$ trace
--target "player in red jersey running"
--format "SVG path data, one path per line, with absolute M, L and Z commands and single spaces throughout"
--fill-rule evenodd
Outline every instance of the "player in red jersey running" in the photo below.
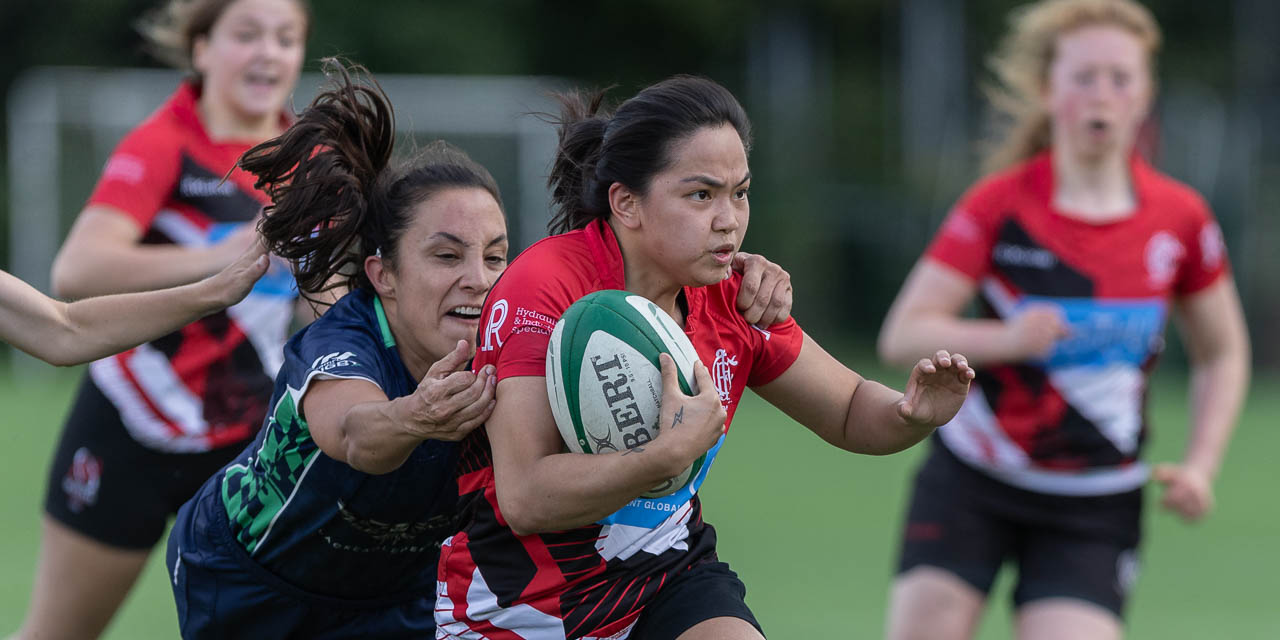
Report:
M 972 374 L 962 356 L 940 352 L 916 365 L 904 395 L 859 377 L 825 352 L 790 319 L 767 327 L 754 326 L 733 309 L 743 281 L 729 269 L 749 223 L 749 123 L 738 101 L 720 85 L 702 78 L 676 77 L 644 89 L 609 115 L 599 112 L 600 97 L 565 96 L 558 154 L 551 175 L 558 212 L 551 225 L 554 234 L 519 255 L 487 296 L 474 367 L 495 366 L 497 401 L 491 418 L 465 441 L 458 465 L 462 529 L 443 544 L 437 600 L 437 638 L 541 639 L 548 638 L 760 638 L 759 626 L 744 601 L 745 588 L 728 566 L 716 558 L 714 529 L 702 521 L 698 490 L 721 447 L 742 393 L 749 386 L 833 445 L 857 452 L 888 454 L 920 441 L 959 409 Z M 692 398 L 679 392 L 671 359 L 663 355 L 662 436 L 625 452 L 594 455 L 567 453 L 553 419 L 545 382 L 545 354 L 554 322 L 578 297 L 600 289 L 624 289 L 645 296 L 678 321 L 703 361 L 694 367 L 700 393 Z M 679 492 L 660 499 L 639 497 L 706 454 L 704 470 Z
M 1213 505 L 1212 487 L 1250 377 L 1247 334 L 1218 226 L 1200 195 L 1151 168 L 1135 151 L 1135 139 L 1151 104 L 1159 28 L 1147 10 L 1130 0 L 1045 0 L 1014 14 L 1011 33 L 992 64 L 1002 89 L 994 106 L 1011 111 L 1013 126 L 989 158 L 988 175 L 961 198 L 902 288 L 879 337 L 884 359 L 904 364 L 944 343 L 971 355 L 979 374 L 959 415 L 938 432 L 933 452 L 917 476 L 888 617 L 889 639 L 956 639 L 972 637 L 994 577 L 1006 559 L 1019 567 L 1014 597 L 1018 638 L 1120 638 L 1124 603 L 1137 574 L 1143 486 L 1150 475 L 1139 457 L 1146 428 L 1144 401 L 1170 310 L 1177 317 L 1192 361 L 1192 436 L 1182 463 L 1156 467 L 1153 478 L 1167 486 L 1163 503 L 1189 521 L 1203 517 Z M 983 316 L 972 320 L 960 314 L 976 296 Z
M 36 575 L 26 620 L 17 638 L 92 638 L 100 634 L 129 591 L 171 515 L 215 471 L 234 457 L 262 424 L 297 295 L 289 272 L 283 266 L 269 270 L 242 302 L 132 350 L 91 363 L 61 437 L 50 468 Z M 222 270 L 258 239 L 253 224 L 266 200 L 243 171 L 231 172 L 238 157 L 252 145 L 279 134 L 289 122 L 283 107 L 299 76 L 310 13 L 303 0 L 173 0 L 149 23 L 148 34 L 158 51 L 193 72 L 165 103 L 118 144 L 55 261 L 52 282 L 59 295 L 74 298 L 169 287 L 194 282 Z
M 58 366 L 69 366 L 112 355 L 171 332 L 206 315 L 226 308 L 242 300 L 267 269 L 268 258 L 262 245 L 252 245 L 233 263 L 218 273 L 196 283 L 154 291 L 108 295 L 68 303 L 49 298 L 18 278 L 0 270 L 0 339 L 36 357 Z

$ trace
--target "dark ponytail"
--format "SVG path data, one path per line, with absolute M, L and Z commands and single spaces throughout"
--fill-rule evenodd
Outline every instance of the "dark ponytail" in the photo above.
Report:
M 670 78 L 647 88 L 620 105 L 612 115 L 601 111 L 605 91 L 591 93 L 573 92 L 555 95 L 561 106 L 560 117 L 553 122 L 559 126 L 559 144 L 549 179 L 555 211 L 547 228 L 554 234 L 582 228 L 595 219 L 607 219 L 611 212 L 607 194 L 615 181 L 639 193 L 646 193 L 653 176 L 671 165 L 674 146 L 704 127 L 733 126 L 749 152 L 751 139 L 750 122 L 741 106 L 728 90 L 710 79 L 682 75 Z
M 330 83 L 283 135 L 250 149 L 240 160 L 240 167 L 257 177 L 255 185 L 272 199 L 259 228 L 271 252 L 291 262 L 300 291 L 307 297 L 336 287 L 372 288 L 363 268 L 366 258 L 378 252 L 394 266 L 400 237 L 412 221 L 413 207 L 448 187 L 476 187 L 488 191 L 501 207 L 500 191 L 490 173 L 460 150 L 442 141 L 433 142 L 402 166 L 391 165 L 395 131 L 394 112 L 384 91 L 362 66 L 347 67 L 331 57 L 322 64 Z

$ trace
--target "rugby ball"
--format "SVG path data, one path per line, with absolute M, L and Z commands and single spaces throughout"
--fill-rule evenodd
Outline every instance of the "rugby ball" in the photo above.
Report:
M 667 313 L 645 297 L 618 290 L 603 290 L 586 295 L 568 308 L 554 327 L 547 350 L 545 382 L 557 426 L 570 452 L 589 454 L 619 452 L 639 447 L 659 436 L 662 387 L 659 353 L 668 353 L 677 365 L 680 388 L 688 395 L 697 394 L 692 364 L 699 358 L 687 336 Z M 705 462 L 705 453 L 681 473 L 642 495 L 653 499 L 674 493 L 696 476 Z

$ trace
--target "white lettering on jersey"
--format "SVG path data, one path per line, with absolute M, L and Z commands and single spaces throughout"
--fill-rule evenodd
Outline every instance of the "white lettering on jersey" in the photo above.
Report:
M 183 176 L 179 183 L 179 192 L 182 197 L 199 197 L 230 196 L 235 194 L 236 190 L 235 185 L 218 178 L 210 178 L 191 176 Z
M 1000 243 L 993 248 L 993 260 L 997 263 L 1005 266 L 1034 268 L 1047 270 L 1053 268 L 1057 261 L 1056 256 L 1045 248 L 1029 247 L 1004 243 Z
M 349 352 L 334 352 L 320 357 L 315 360 L 310 368 L 315 371 L 329 371 L 333 369 L 358 364 L 352 359 L 356 354 Z
M 497 347 L 502 347 L 502 341 L 499 335 L 499 331 L 506 319 L 508 306 L 506 299 L 501 299 L 493 304 L 486 327 L 484 337 L 484 343 L 480 350 L 488 352 L 495 349 L 495 341 Z

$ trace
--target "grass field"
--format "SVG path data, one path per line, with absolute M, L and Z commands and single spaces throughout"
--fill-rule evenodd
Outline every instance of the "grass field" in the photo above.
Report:
M 705 515 L 719 530 L 721 556 L 741 574 L 749 589 L 748 600 L 772 639 L 877 638 L 882 634 L 884 608 L 906 488 L 922 449 L 887 458 L 853 457 L 828 446 L 751 395 L 743 400 L 730 437 L 704 490 Z M 1158 492 L 1150 491 L 1142 574 L 1133 600 L 1129 637 L 1139 639 L 1280 639 L 1280 473 L 1275 459 L 1280 447 L 1280 379 L 1257 381 L 1218 487 L 1219 508 L 1207 522 L 1189 527 L 1154 507 Z M 16 628 L 25 610 L 38 546 L 38 521 L 47 463 L 79 372 L 62 371 L 42 382 L 19 382 L 0 376 L 0 406 L 5 416 L 0 435 L 0 511 L 9 519 L 0 530 L 0 637 Z M 116 639 L 176 638 L 176 621 L 160 553 L 156 555 L 106 637 Z M 1177 459 L 1185 436 L 1185 387 L 1179 373 L 1158 377 L 1151 414 L 1154 422 L 1150 460 Z M 1007 601 L 1011 580 L 1003 575 L 978 637 L 992 640 L 1010 638 Z M 886 381 L 899 386 L 902 376 L 890 375 Z

